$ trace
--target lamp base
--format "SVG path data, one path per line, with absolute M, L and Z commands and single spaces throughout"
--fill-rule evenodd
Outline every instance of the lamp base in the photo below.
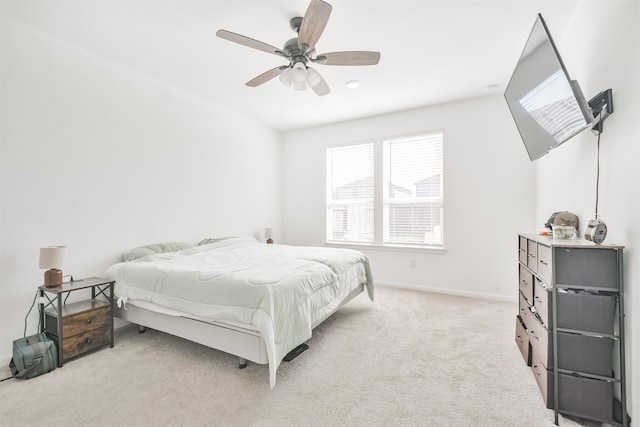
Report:
M 60 286 L 63 282 L 63 274 L 62 270 L 58 269 L 50 269 L 45 272 L 44 278 L 45 277 L 44 283 L 45 287 L 53 287 Z

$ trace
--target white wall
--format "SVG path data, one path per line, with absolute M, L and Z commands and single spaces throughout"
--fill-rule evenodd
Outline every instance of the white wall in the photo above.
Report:
M 578 2 L 569 25 L 563 34 L 554 34 L 559 51 L 572 78 L 578 80 L 587 99 L 608 88 L 613 88 L 614 113 L 605 121 L 601 141 L 599 213 L 608 226 L 608 234 L 605 243 L 625 244 L 624 281 L 626 285 L 627 364 L 630 396 L 629 402 L 635 411 L 633 418 L 638 418 L 640 409 L 640 327 L 640 288 L 640 177 L 639 170 L 640 162 L 640 3 L 636 1 L 612 1 L 606 2 Z M 538 224 L 556 210 L 571 210 L 579 216 L 582 233 L 595 211 L 596 161 L 596 136 L 586 131 L 536 162 L 537 191 L 536 204 L 536 219 Z M 552 31 L 554 23 L 549 23 Z
M 493 95 L 472 100 L 304 130 L 285 133 L 283 146 L 284 210 L 285 244 L 324 245 L 325 238 L 325 148 L 330 145 L 376 137 L 437 129 L 444 129 L 444 234 L 446 253 L 438 254 L 415 251 L 363 250 L 370 258 L 376 282 L 468 295 L 478 295 L 516 300 L 517 293 L 517 232 L 534 232 L 534 168 L 528 158 L 502 95 Z M 409 259 L 416 259 L 416 268 L 409 267 Z
M 3 16 L 1 39 L 1 98 L 2 116 L 0 188 L 1 206 L 0 233 L 0 360 L 8 363 L 12 340 L 22 336 L 24 319 L 37 287 L 43 280 L 43 271 L 38 269 L 39 246 L 54 244 L 69 245 L 69 262 L 63 273 L 76 277 L 100 276 L 110 264 L 117 261 L 124 250 L 147 243 L 178 240 L 194 243 L 206 237 L 232 234 L 262 236 L 265 224 L 281 229 L 281 134 L 240 116 L 227 112 L 134 71 Z M 36 331 L 37 315 L 31 314 L 28 334 Z

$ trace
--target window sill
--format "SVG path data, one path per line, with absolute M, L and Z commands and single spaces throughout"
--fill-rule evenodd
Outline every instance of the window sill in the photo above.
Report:
M 343 248 L 347 248 L 359 250 L 370 250 L 383 251 L 421 253 L 440 254 L 444 254 L 448 251 L 445 247 L 429 246 L 392 245 L 368 244 L 361 244 L 350 242 L 351 243 L 329 242 L 325 242 L 324 246 L 330 247 Z

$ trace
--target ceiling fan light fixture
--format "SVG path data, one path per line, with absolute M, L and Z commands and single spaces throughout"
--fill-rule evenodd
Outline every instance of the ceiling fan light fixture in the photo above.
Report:
M 298 82 L 294 81 L 293 84 L 293 89 L 297 91 L 303 91 L 307 89 L 307 85 L 306 81 Z
M 293 67 L 292 70 L 293 82 L 296 83 L 302 83 L 306 82 L 307 78 L 307 70 L 305 65 L 301 62 L 296 62 Z
M 282 72 L 279 77 L 279 80 L 287 87 L 291 87 L 293 83 L 293 70 L 289 67 L 282 71 Z

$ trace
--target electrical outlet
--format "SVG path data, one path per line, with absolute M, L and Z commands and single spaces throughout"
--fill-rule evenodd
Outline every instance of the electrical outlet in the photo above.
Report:
M 410 259 L 409 262 L 409 267 L 414 268 L 416 267 L 416 259 Z

